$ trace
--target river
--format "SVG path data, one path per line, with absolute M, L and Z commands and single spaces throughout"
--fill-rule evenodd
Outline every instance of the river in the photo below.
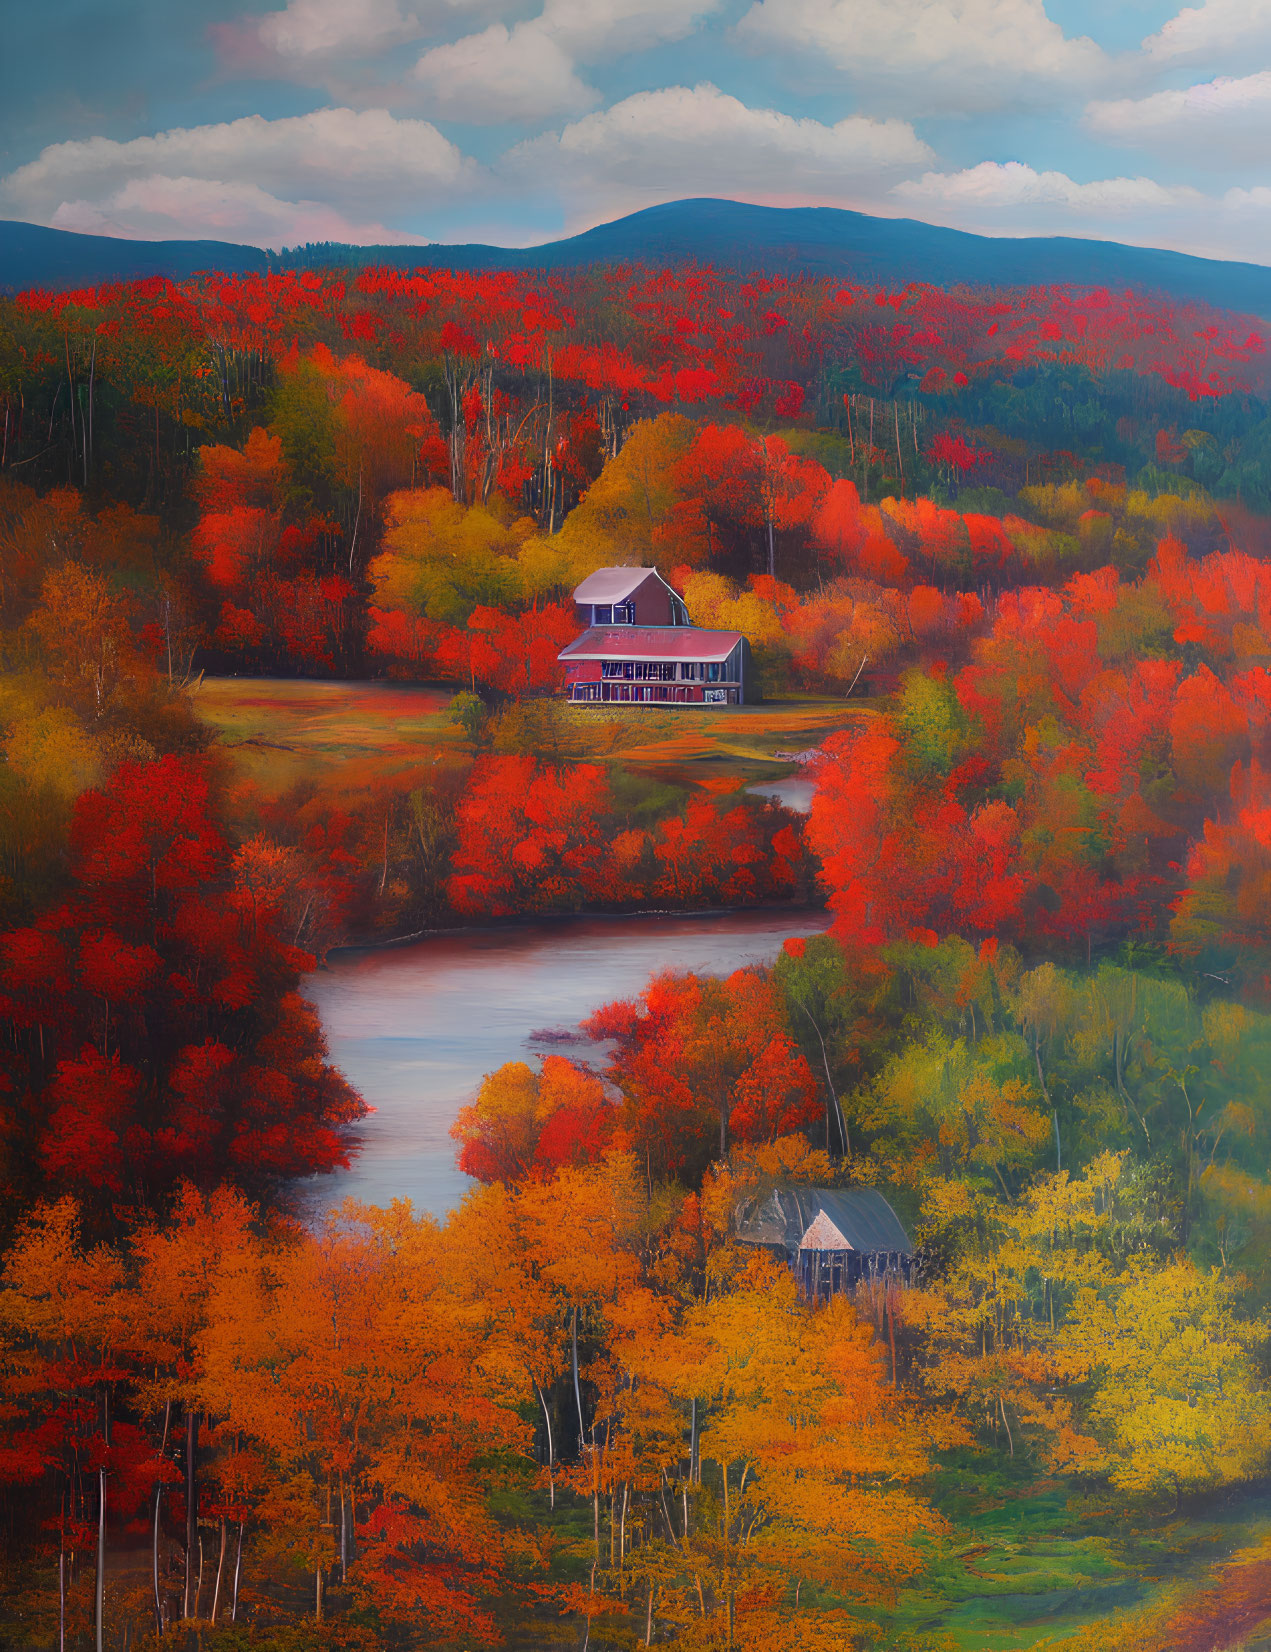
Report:
M 407 1197 L 417 1210 L 442 1215 L 461 1200 L 469 1182 L 457 1169 L 450 1125 L 486 1074 L 503 1063 L 554 1049 L 569 1056 L 597 1057 L 596 1045 L 535 1040 L 534 1033 L 569 1032 L 604 1001 L 636 995 L 655 971 L 669 969 L 724 974 L 744 964 L 771 962 L 786 936 L 809 935 L 827 927 L 826 912 L 760 911 L 690 916 L 589 918 L 467 931 L 393 948 L 341 951 L 307 983 L 307 994 L 322 1016 L 334 1062 L 375 1110 L 356 1130 L 351 1168 L 310 1183 L 315 1213 L 351 1198 L 379 1205 Z

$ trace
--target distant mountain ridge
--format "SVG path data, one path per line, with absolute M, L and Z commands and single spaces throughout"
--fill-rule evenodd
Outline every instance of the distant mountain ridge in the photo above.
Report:
M 981 236 L 908 219 L 885 219 L 836 208 L 775 208 L 704 198 L 651 207 L 563 240 L 518 250 L 477 244 L 358 247 L 334 242 L 272 252 L 218 241 L 131 241 L 0 220 L 0 291 L 36 287 L 59 289 L 161 275 L 181 280 L 204 269 L 247 274 L 282 268 L 379 265 L 467 269 L 562 268 L 598 263 L 641 261 L 659 266 L 696 262 L 730 269 L 818 275 L 895 287 L 916 280 L 936 285 L 1023 286 L 1044 284 L 1147 289 L 1271 318 L 1271 267 L 1197 257 L 1177 252 L 1063 237 L 1015 238 Z

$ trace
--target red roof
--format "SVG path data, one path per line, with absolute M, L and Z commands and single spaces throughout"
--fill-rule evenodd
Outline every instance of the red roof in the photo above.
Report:
M 591 628 L 559 652 L 560 661 L 592 659 L 619 660 L 721 662 L 727 658 L 742 639 L 742 633 L 685 626 L 651 627 L 620 626 Z

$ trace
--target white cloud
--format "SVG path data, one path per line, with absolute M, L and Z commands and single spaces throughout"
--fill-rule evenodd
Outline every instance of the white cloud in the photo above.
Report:
M 1144 50 L 1151 59 L 1168 63 L 1205 59 L 1212 65 L 1217 61 L 1234 68 L 1248 66 L 1251 56 L 1271 52 L 1271 0 L 1206 0 L 1201 6 L 1184 8 L 1157 33 L 1143 42 Z
M 526 122 L 579 112 L 601 101 L 598 93 L 578 76 L 575 66 L 680 38 L 692 31 L 702 16 L 718 8 L 723 0 L 548 0 L 540 15 L 508 29 L 502 22 L 424 53 L 411 76 L 424 95 L 423 106 L 430 115 L 479 123 Z
M 1114 177 L 1082 183 L 1058 171 L 1039 172 L 1019 162 L 988 162 L 954 173 L 928 172 L 919 178 L 898 182 L 890 192 L 890 200 L 934 223 L 986 234 L 1086 236 L 1144 247 L 1163 247 L 1201 256 L 1271 263 L 1271 188 L 1230 189 L 1218 197 L 1186 185 L 1165 185 L 1149 177 Z
M 124 142 L 99 137 L 56 144 L 0 181 L 0 203 L 29 221 L 51 224 L 72 215 L 83 223 L 94 209 L 122 225 L 119 213 L 137 212 L 158 224 L 163 217 L 160 200 L 169 203 L 171 228 L 146 233 L 188 234 L 197 217 L 196 194 L 227 234 L 275 244 L 295 237 L 295 223 L 328 209 L 342 226 L 340 239 L 382 239 L 383 225 L 366 222 L 369 214 L 397 215 L 404 210 L 451 199 L 477 181 L 477 167 L 427 121 L 397 119 L 383 110 L 327 109 L 272 121 L 256 115 L 231 122 L 170 131 Z M 197 195 L 196 184 L 210 186 Z
M 755 49 L 792 51 L 835 68 L 853 79 L 870 106 L 906 93 L 919 95 L 925 110 L 982 110 L 1030 103 L 1047 93 L 1100 81 L 1109 68 L 1104 52 L 1088 37 L 1070 38 L 1047 16 L 1043 0 L 757 0 L 737 25 L 738 36 Z
M 890 193 L 907 203 L 956 206 L 994 210 L 1034 207 L 1055 207 L 1112 217 L 1147 207 L 1167 208 L 1184 201 L 1195 202 L 1205 199 L 1197 189 L 1164 186 L 1147 177 L 1117 177 L 1082 184 L 1057 171 L 1038 172 L 1021 162 L 986 162 L 952 174 L 929 172 L 919 179 L 902 181 Z
M 1095 102 L 1086 107 L 1085 123 L 1095 135 L 1116 142 L 1151 146 L 1155 150 L 1183 150 L 1192 164 L 1240 164 L 1262 166 L 1271 137 L 1271 70 L 1236 79 L 1222 78 L 1182 89 L 1162 91 L 1143 98 Z
M 284 246 L 326 240 L 367 244 L 408 244 L 422 239 L 378 223 L 352 219 L 329 206 L 313 201 L 283 201 L 251 183 L 226 183 L 195 178 L 158 175 L 132 180 L 96 201 L 64 201 L 51 216 L 51 227 L 128 238 L 211 238 L 252 245 Z
M 456 25 L 492 17 L 507 9 L 507 0 L 292 0 L 284 9 L 211 26 L 210 33 L 225 63 L 239 73 L 290 78 L 308 84 L 326 84 L 333 72 L 344 74 L 351 63 L 372 59 L 404 43 L 442 36 Z
M 361 56 L 418 36 L 421 24 L 415 12 L 404 12 L 395 0 L 293 0 L 284 10 L 264 15 L 256 26 L 257 37 L 264 48 L 284 59 L 326 58 L 349 52 Z
M 708 83 L 636 94 L 566 126 L 559 135 L 546 135 L 518 146 L 504 161 L 511 176 L 560 186 L 577 220 L 600 208 L 608 215 L 665 200 L 704 195 L 720 195 L 771 203 L 857 204 L 862 198 L 877 198 L 884 186 L 906 170 L 930 162 L 934 156 L 906 121 L 850 117 L 832 126 L 766 109 L 752 109 Z
M 462 121 L 494 123 L 532 121 L 587 108 L 598 101 L 598 94 L 577 77 L 572 60 L 536 21 L 509 29 L 496 23 L 483 32 L 428 51 L 416 65 L 412 76 L 425 95 L 429 113 Z
M 1237 211 L 1251 209 L 1261 210 L 1271 208 L 1271 189 L 1266 186 L 1257 186 L 1249 189 L 1239 188 L 1230 188 L 1222 199 L 1227 207 Z
M 284 9 L 211 27 L 224 66 L 237 74 L 283 78 L 324 88 L 338 102 L 412 107 L 429 116 L 481 123 L 531 122 L 555 115 L 571 115 L 596 104 L 601 98 L 579 75 L 576 67 L 685 37 L 725 0 L 544 0 L 539 14 L 526 17 L 527 0 L 292 0 Z M 404 77 L 395 60 L 396 49 L 410 42 L 430 44 Z
M 580 61 L 593 61 L 600 57 L 645 49 L 657 43 L 682 39 L 694 30 L 703 17 L 719 10 L 723 0 L 548 0 L 541 18 L 542 25 Z

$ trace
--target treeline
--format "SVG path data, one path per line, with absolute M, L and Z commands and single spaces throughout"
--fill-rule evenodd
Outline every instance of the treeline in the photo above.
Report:
M 1227 318 L 1105 295 L 879 294 L 812 284 L 612 271 L 551 279 L 364 272 L 130 288 L 5 304 L 5 438 L 0 495 L 0 1147 L 4 1168 L 0 1478 L 11 1560 L 3 1632 L 15 1644 L 180 1644 L 188 1629 L 210 1647 L 540 1644 L 826 1650 L 886 1641 L 898 1603 L 937 1587 L 961 1541 L 945 1475 L 1046 1474 L 1106 1509 L 1170 1511 L 1266 1471 L 1267 795 L 1271 612 L 1262 545 L 1257 333 Z M 832 934 L 786 945 L 773 970 L 665 978 L 589 1021 L 602 1066 L 555 1057 L 494 1072 L 455 1126 L 462 1166 L 481 1184 L 447 1223 L 351 1209 L 318 1228 L 295 1223 L 296 1180 L 340 1163 L 363 1104 L 330 1067 L 302 977 L 339 940 L 526 913 L 801 900 L 825 894 Z M 660 566 L 699 621 L 744 632 L 768 693 L 873 691 L 874 705 L 825 748 L 810 825 L 727 789 L 691 798 L 596 761 L 607 725 L 555 699 L 574 583 L 610 562 Z M 338 675 L 369 671 L 452 683 L 458 735 L 389 777 L 346 772 L 267 794 L 243 778 L 196 717 L 198 672 L 213 668 Z M 913 1284 L 809 1308 L 786 1273 L 736 1241 L 738 1204 L 780 1180 L 884 1187 L 920 1242 Z
M 0 589 L 7 624 L 30 609 L 43 577 L 94 539 L 96 564 L 138 601 L 138 624 L 157 628 L 176 666 L 342 676 L 397 668 L 514 696 L 552 687 L 555 654 L 572 625 L 571 585 L 606 559 L 713 572 L 742 586 L 765 575 L 787 587 L 766 627 L 777 645 L 771 686 L 841 688 L 844 667 L 826 641 L 864 601 L 875 652 L 904 652 L 906 618 L 877 587 L 978 593 L 1103 565 L 1142 570 L 1164 530 L 1200 550 L 1258 538 L 1248 510 L 1268 501 L 1259 476 L 1261 335 L 1243 320 L 1134 297 L 1040 289 L 1024 294 L 879 293 L 776 278 L 745 282 L 707 272 L 579 272 L 557 278 L 362 271 L 355 283 L 314 273 L 26 295 L 4 302 L 0 527 L 14 572 Z M 1060 431 L 1054 409 L 1077 407 L 1081 419 Z
M 871 1333 L 844 1302 L 814 1317 L 798 1303 L 789 1277 L 729 1244 L 727 1206 L 742 1183 L 729 1176 L 698 1198 L 651 1189 L 630 1155 L 538 1182 L 481 1190 L 442 1229 L 403 1210 L 348 1213 L 317 1233 L 278 1233 L 237 1197 L 184 1195 L 164 1229 L 139 1228 L 123 1246 L 84 1248 L 69 1203 L 36 1213 L 13 1250 L 0 1293 L 0 1322 L 9 1392 L 2 1466 L 9 1491 L 40 1516 L 39 1576 L 61 1580 L 32 1599 L 28 1643 L 81 1642 L 104 1620 L 109 1639 L 150 1646 L 191 1623 L 209 1645 L 271 1645 L 259 1626 L 307 1615 L 313 1645 L 483 1645 L 532 1636 L 649 1641 L 672 1632 L 691 1645 L 775 1645 L 794 1623 L 812 1646 L 851 1644 L 858 1614 L 918 1568 L 942 1521 L 907 1485 L 923 1472 L 932 1438 L 891 1383 Z M 142 1566 L 116 1563 L 100 1533 L 128 1529 Z M 792 1574 L 807 1596 L 789 1600 Z
M 996 615 L 958 670 L 930 664 L 906 675 L 885 716 L 828 741 L 810 829 L 830 889 L 838 937 L 856 953 L 900 940 L 936 941 L 950 934 L 1014 942 L 1037 952 L 1073 957 L 1125 941 L 1162 947 L 1174 963 L 1259 994 L 1266 976 L 1264 854 L 1256 824 L 1265 808 L 1270 643 L 1267 564 L 1230 549 L 1197 560 L 1167 537 L 1141 580 L 1122 580 L 1111 566 L 1052 589 L 1027 589 L 998 600 Z
M 172 1644 L 195 1627 L 207 1645 L 394 1647 L 553 1642 L 836 1648 L 888 1644 L 888 1623 L 966 1543 L 941 1506 L 945 1462 L 963 1496 L 978 1459 L 1057 1477 L 1100 1509 L 1172 1511 L 1260 1472 L 1271 1449 L 1259 1308 L 1267 1283 L 1265 1015 L 1143 968 L 1026 966 L 1015 952 L 959 941 L 886 947 L 865 979 L 831 936 L 789 943 L 774 970 L 656 980 L 638 1002 L 604 1007 L 588 1030 L 614 1041 L 603 1075 L 558 1056 L 493 1073 L 455 1130 L 479 1186 L 445 1223 L 350 1207 L 316 1230 L 291 1227 L 230 1192 L 179 1191 L 168 1217 L 94 1246 L 88 1210 L 67 1200 L 34 1209 L 11 1246 L 0 1295 L 7 1396 L 0 1473 L 25 1510 L 23 1629 L 28 1644 L 90 1642 L 100 1612 L 107 1643 Z M 791 1274 L 735 1238 L 736 1211 L 777 1182 L 881 1183 L 914 1221 L 923 1249 L 911 1287 L 871 1285 L 816 1308 L 798 1299 Z M 1147 1645 L 1139 1618 L 1103 1626 L 1106 1647 Z M 1162 1647 L 1206 1643 L 1157 1626 Z
M 563 511 L 553 459 L 597 427 L 611 452 L 632 422 L 670 408 L 847 426 L 881 454 L 891 445 L 897 398 L 947 412 L 1000 385 L 1039 419 L 1062 422 L 1077 439 L 1051 444 L 1077 450 L 1082 436 L 1118 446 L 1101 457 L 1122 462 L 1193 410 L 1258 388 L 1264 341 L 1255 320 L 1141 294 L 1047 288 L 1007 291 L 942 290 L 915 283 L 895 292 L 810 278 L 728 276 L 715 271 L 601 267 L 554 273 L 378 269 L 207 277 L 176 284 L 160 279 L 65 293 L 28 292 L 2 302 L 5 463 L 39 464 L 47 481 L 107 486 L 121 496 L 175 497 L 194 448 L 211 434 L 238 439 L 267 396 L 279 360 L 321 346 L 407 380 L 428 395 L 446 436 L 452 484 L 489 489 L 499 460 L 521 470 L 543 526 Z M 1106 426 L 1089 408 L 1098 395 L 1054 396 L 1060 382 L 1088 389 L 1111 375 L 1126 403 Z M 1031 386 L 1058 371 L 1050 399 L 1030 397 Z M 863 412 L 842 402 L 855 391 L 870 400 Z M 1209 407 L 1185 421 L 1208 430 Z M 1020 431 L 1019 404 L 1003 428 Z

